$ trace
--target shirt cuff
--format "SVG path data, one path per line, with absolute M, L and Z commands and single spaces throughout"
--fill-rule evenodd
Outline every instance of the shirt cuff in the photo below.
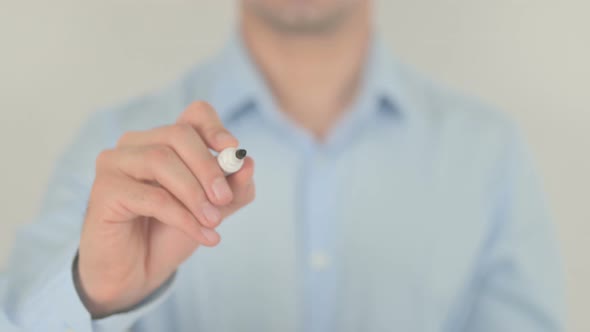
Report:
M 38 286 L 39 292 L 30 298 L 24 311 L 28 326 L 34 330 L 38 327 L 42 330 L 52 331 L 55 329 L 45 329 L 50 326 L 54 328 L 79 332 L 101 332 L 106 331 L 111 332 L 124 331 L 128 329 L 140 318 L 163 302 L 171 294 L 176 274 L 171 277 L 158 289 L 132 309 L 100 319 L 92 320 L 91 316 L 78 295 L 75 284 L 73 273 L 73 269 L 77 256 L 77 245 L 68 249 L 53 269 L 44 272 L 39 281 Z
M 68 247 L 62 255 L 57 258 L 55 262 L 37 276 L 30 289 L 25 292 L 29 294 L 20 315 L 22 326 L 34 331 L 48 330 L 46 331 L 70 330 L 82 332 L 92 332 L 91 317 L 78 296 L 74 283 L 72 271 L 72 264 L 76 256 L 77 244 Z
M 154 309 L 164 302 L 171 294 L 176 277 L 176 273 L 174 273 L 167 281 L 154 292 L 141 302 L 129 310 L 119 313 L 111 315 L 101 319 L 95 320 L 92 323 L 93 331 L 98 332 L 124 331 L 128 329 L 139 319 L 150 311 Z

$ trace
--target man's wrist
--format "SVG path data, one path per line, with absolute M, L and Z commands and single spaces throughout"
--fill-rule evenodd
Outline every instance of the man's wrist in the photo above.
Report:
M 76 253 L 72 266 L 72 275 L 75 289 L 81 301 L 84 305 L 86 309 L 90 314 L 93 319 L 98 319 L 103 318 L 108 316 L 113 313 L 100 306 L 90 300 L 85 291 L 80 278 L 79 267 L 79 253 Z

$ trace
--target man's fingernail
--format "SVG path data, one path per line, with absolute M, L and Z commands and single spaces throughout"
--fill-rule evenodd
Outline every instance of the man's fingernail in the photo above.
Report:
M 203 204 L 202 208 L 202 212 L 207 221 L 209 226 L 217 226 L 218 224 L 221 220 L 221 214 L 219 210 L 210 203 L 208 202 L 207 202 Z
M 212 230 L 205 228 L 201 228 L 201 231 L 205 238 L 211 242 L 215 243 L 218 241 L 219 237 L 219 235 L 213 230 Z
M 213 193 L 218 201 L 221 202 L 226 202 L 232 199 L 232 192 L 225 178 L 221 177 L 217 177 L 213 182 L 212 185 L 212 189 Z

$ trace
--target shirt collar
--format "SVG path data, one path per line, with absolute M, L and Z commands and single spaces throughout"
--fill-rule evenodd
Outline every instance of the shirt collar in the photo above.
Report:
M 365 65 L 363 79 L 359 98 L 366 98 L 369 103 L 376 103 L 375 107 L 367 107 L 368 112 L 378 112 L 395 113 L 404 116 L 409 109 L 408 105 L 403 101 L 406 95 L 403 91 L 404 87 L 400 70 L 401 65 L 393 55 L 389 51 L 381 38 L 376 34 L 372 40 L 368 56 Z
M 214 63 L 215 77 L 210 101 L 217 111 L 224 122 L 236 117 L 248 110 L 253 108 L 252 105 L 257 104 L 271 100 L 271 96 L 262 77 L 251 59 L 247 51 L 240 35 L 236 32 L 222 50 Z
M 239 33 L 232 36 L 219 55 L 213 63 L 214 79 L 210 103 L 215 106 L 223 121 L 229 121 L 257 107 L 268 107 L 272 105 L 272 96 L 263 78 L 252 61 Z M 374 36 L 371 42 L 357 103 L 360 109 L 354 110 L 369 115 L 376 112 L 397 113 L 404 115 L 408 108 L 403 101 L 404 97 L 402 81 L 399 72 L 400 65 L 387 49 L 382 40 L 378 36 Z M 364 105 L 359 105 L 359 101 L 368 103 Z

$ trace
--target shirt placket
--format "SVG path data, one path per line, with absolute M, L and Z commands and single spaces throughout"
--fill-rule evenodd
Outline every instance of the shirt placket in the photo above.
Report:
M 304 307 L 306 327 L 306 331 L 330 331 L 333 319 L 337 283 L 335 269 L 337 262 L 334 245 L 337 226 L 334 219 L 336 206 L 334 201 L 335 179 L 331 171 L 332 163 L 330 156 L 326 150 L 316 146 L 311 148 L 306 158 L 304 175 L 302 179 L 302 236 L 302 266 L 304 273 Z

